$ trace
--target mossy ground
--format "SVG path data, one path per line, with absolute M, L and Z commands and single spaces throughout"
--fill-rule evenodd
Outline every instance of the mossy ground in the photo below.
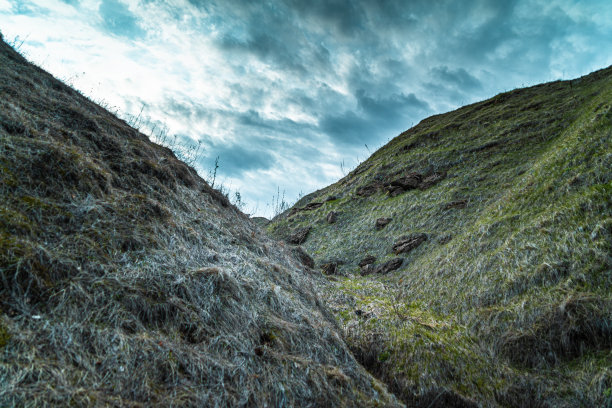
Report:
M 339 182 L 307 196 L 296 207 L 338 196 L 315 210 L 283 213 L 268 226 L 268 232 L 282 239 L 295 228 L 313 227 L 303 246 L 319 265 L 330 259 L 338 260 L 341 277 L 331 277 L 327 296 L 357 355 L 409 403 L 439 390 L 452 391 L 462 403 L 469 400 L 484 405 L 519 406 L 605 406 L 612 376 L 612 188 L 612 68 L 576 80 L 551 83 L 505 93 L 447 114 L 431 117 L 392 140 Z M 367 255 L 377 256 L 377 264 L 393 257 L 392 246 L 399 236 L 424 232 L 429 239 L 405 255 L 404 266 L 386 276 L 359 277 L 358 262 Z M 429 188 L 410 190 L 392 198 L 381 190 L 367 198 L 354 194 L 359 187 L 378 182 L 386 182 L 409 172 L 446 174 L 445 178 Z M 374 229 L 375 219 L 388 216 L 393 220 L 381 230 Z M 324 216 L 332 210 L 337 212 L 337 223 L 328 224 Z M 372 311 L 368 319 L 354 314 L 355 309 Z M 417 400 L 427 407 L 432 399 Z

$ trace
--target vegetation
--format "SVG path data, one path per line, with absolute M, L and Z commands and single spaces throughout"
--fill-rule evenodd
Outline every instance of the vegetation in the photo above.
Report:
M 286 247 L 269 239 L 219 192 L 198 177 L 194 170 L 177 159 L 170 149 L 151 143 L 147 137 L 26 60 L 0 40 L 0 407 L 88 406 L 340 406 L 354 403 L 366 406 L 401 406 L 392 395 L 357 363 L 340 336 L 336 322 L 323 305 L 316 291 L 318 276 L 309 272 Z
M 293 232 L 309 228 L 308 238 L 302 245 L 322 269 L 331 262 L 337 265 L 336 274 L 329 277 L 325 298 L 344 330 L 346 339 L 358 359 L 410 406 L 610 406 L 612 381 L 612 159 L 612 67 L 572 81 L 559 81 L 504 93 L 483 102 L 429 118 L 389 142 L 339 182 L 306 196 L 267 226 L 270 234 L 288 240 Z M 358 266 L 369 255 L 379 265 L 398 256 L 404 259 L 401 268 L 386 274 L 372 274 L 373 268 Z M 395 243 L 420 236 L 424 238 L 397 254 Z M 382 218 L 391 218 L 387 225 L 376 224 Z M 333 222 L 328 222 L 331 210 L 335 213 Z

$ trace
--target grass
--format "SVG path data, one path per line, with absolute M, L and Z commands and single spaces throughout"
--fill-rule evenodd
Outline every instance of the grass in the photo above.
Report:
M 571 81 L 559 81 L 514 91 L 441 115 L 433 116 L 395 138 L 337 183 L 306 196 L 296 207 L 323 201 L 322 207 L 309 211 L 287 211 L 266 227 L 273 236 L 284 239 L 291 231 L 308 226 L 312 228 L 303 246 L 319 266 L 331 259 L 339 260 L 339 277 L 332 277 L 326 293 L 347 340 L 358 358 L 408 404 L 427 406 L 471 406 L 606 406 L 610 401 L 612 326 L 612 201 L 612 68 Z M 369 254 L 377 257 L 377 265 L 393 257 L 392 246 L 400 236 L 424 233 L 429 239 L 405 255 L 403 267 L 387 275 L 360 277 L 358 263 Z M 431 186 L 409 190 L 393 198 L 384 192 L 386 184 L 413 171 L 423 175 L 445 173 L 446 177 Z M 393 219 L 385 228 L 376 231 L 375 220 L 383 216 Z M 374 194 L 365 197 L 355 194 L 363 186 L 374 187 Z M 337 222 L 329 225 L 324 219 L 330 210 L 338 212 Z M 354 313 L 355 309 L 372 312 L 368 320 Z M 336 201 L 324 202 L 328 196 L 338 196 Z
M 0 45 L 0 407 L 89 406 L 340 406 L 354 403 L 365 406 L 401 406 L 385 387 L 358 364 L 339 334 L 340 330 L 318 295 L 319 278 L 301 265 L 287 248 L 269 239 L 218 191 L 212 189 L 194 170 L 177 159 L 169 149 L 150 142 L 147 137 L 21 57 L 4 42 Z

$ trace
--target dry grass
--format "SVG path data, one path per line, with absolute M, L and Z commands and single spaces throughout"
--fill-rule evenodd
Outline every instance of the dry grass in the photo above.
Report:
M 395 399 L 358 364 L 339 335 L 337 324 L 318 298 L 316 276 L 295 259 L 289 250 L 264 237 L 256 226 L 167 149 L 152 143 L 143 135 L 22 58 L 0 40 L 0 302 L 0 407 L 87 406 L 338 406 L 355 404 L 366 406 L 399 406 Z
M 313 202 L 325 203 L 312 211 L 287 211 L 267 227 L 273 235 L 284 239 L 286 232 L 311 227 L 305 246 L 319 267 L 332 258 L 338 261 L 340 277 L 331 278 L 326 296 L 355 354 L 408 404 L 427 406 L 466 406 L 473 402 L 485 406 L 608 406 L 612 401 L 612 199 L 612 67 L 576 80 L 545 84 L 501 94 L 489 100 L 427 119 L 392 140 L 339 182 L 305 197 L 296 206 L 303 207 Z M 404 255 L 403 267 L 384 276 L 359 277 L 359 261 L 368 255 L 375 256 L 379 265 L 393 257 L 393 245 L 402 235 L 427 234 L 427 240 Z M 384 189 L 415 173 L 424 178 L 429 174 L 446 174 L 437 184 L 407 190 L 394 197 Z M 374 227 L 381 216 L 393 219 L 382 230 Z M 325 222 L 329 210 L 338 213 L 335 224 Z

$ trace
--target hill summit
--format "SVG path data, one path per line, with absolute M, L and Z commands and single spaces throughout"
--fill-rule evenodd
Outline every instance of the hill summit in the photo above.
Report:
M 470 406 L 573 407 L 612 406 L 612 67 L 569 81 L 559 81 L 511 91 L 442 115 L 432 116 L 390 141 L 340 181 L 305 197 L 266 227 L 273 236 L 302 247 L 313 256 L 317 269 L 329 277 L 325 300 L 344 329 L 345 337 L 359 361 L 387 383 L 392 391 L 410 406 Z
M 146 407 L 151 406 L 401 406 L 392 395 L 357 363 L 340 336 L 338 326 L 317 295 L 319 276 L 303 266 L 292 250 L 266 237 L 252 222 L 166 148 L 156 145 L 138 131 L 27 61 L 5 43 L 0 40 L 0 407 L 86 406 Z

